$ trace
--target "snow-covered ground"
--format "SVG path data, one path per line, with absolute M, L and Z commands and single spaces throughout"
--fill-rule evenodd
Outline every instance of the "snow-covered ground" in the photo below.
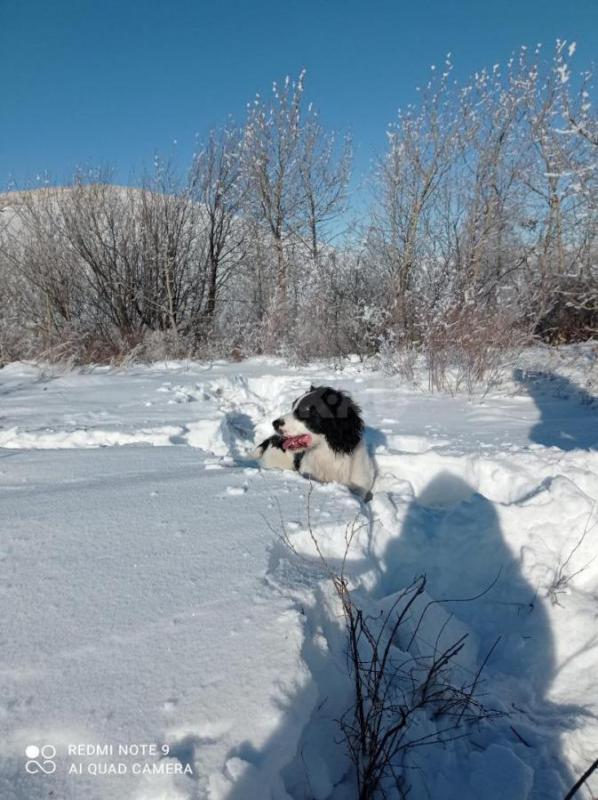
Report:
M 597 355 L 588 348 L 566 364 L 531 359 L 499 390 L 477 399 L 430 394 L 360 365 L 292 367 L 275 359 L 213 364 L 181 363 L 69 372 L 14 363 L 0 370 L 0 793 L 2 800 L 305 800 L 347 800 L 356 796 L 337 721 L 351 703 L 342 618 L 314 548 L 309 526 L 333 568 L 345 557 L 347 525 L 358 523 L 346 567 L 359 601 L 381 609 L 419 574 L 428 577 L 422 603 L 437 600 L 416 632 L 413 648 L 441 647 L 467 633 L 466 645 L 453 665 L 455 683 L 470 683 L 490 651 L 478 688 L 481 701 L 503 715 L 477 724 L 465 738 L 414 750 L 408 756 L 409 800 L 557 800 L 598 754 L 598 414 L 586 379 Z M 242 458 L 254 441 L 269 433 L 269 422 L 313 381 L 348 389 L 363 408 L 380 477 L 369 510 L 341 485 L 311 485 L 298 475 L 263 471 Z M 427 720 L 413 738 L 438 723 Z M 286 535 L 295 554 L 280 539 Z

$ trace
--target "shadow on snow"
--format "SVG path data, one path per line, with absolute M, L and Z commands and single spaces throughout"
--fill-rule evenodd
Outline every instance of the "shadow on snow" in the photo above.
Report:
M 598 399 L 587 391 L 566 378 L 555 374 L 536 371 L 525 371 L 518 369 L 513 372 L 514 380 L 522 386 L 533 400 L 540 414 L 540 419 L 533 427 L 529 435 L 530 441 L 548 447 L 556 447 L 565 451 L 580 449 L 585 450 L 598 450 Z
M 477 723 L 469 738 L 415 752 L 411 759 L 409 800 L 435 798 L 441 784 L 443 800 L 499 800 L 561 800 L 574 781 L 562 756 L 561 735 L 566 729 L 575 727 L 584 712 L 583 708 L 558 706 L 547 698 L 555 673 L 554 642 L 546 607 L 522 573 L 519 560 L 505 542 L 494 506 L 457 476 L 441 472 L 409 506 L 399 535 L 392 536 L 378 564 L 373 557 L 348 563 L 347 573 L 355 575 L 376 569 L 379 579 L 368 593 L 360 589 L 359 604 L 373 609 L 412 583 L 415 576 L 427 575 L 426 593 L 421 609 L 433 598 L 413 646 L 415 656 L 456 641 L 464 631 L 468 633 L 467 644 L 453 668 L 456 682 L 469 683 L 490 651 L 478 689 L 482 704 L 503 711 L 504 717 Z M 331 620 L 324 610 L 325 600 L 316 587 L 316 602 L 304 612 L 304 641 L 302 656 L 311 673 L 307 684 L 285 700 L 281 725 L 259 750 L 247 741 L 229 754 L 228 777 L 233 783 L 226 800 L 252 800 L 257 797 L 296 798 L 312 797 L 350 800 L 355 792 L 351 768 L 337 721 L 352 704 L 352 687 L 346 657 L 346 641 L 341 620 Z M 270 573 L 281 586 L 313 585 L 313 565 L 295 557 L 276 544 L 271 558 Z M 289 750 L 296 751 L 292 763 L 282 766 Z

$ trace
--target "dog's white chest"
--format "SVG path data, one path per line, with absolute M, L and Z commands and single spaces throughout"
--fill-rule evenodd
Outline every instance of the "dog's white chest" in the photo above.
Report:
M 367 492 L 371 489 L 374 479 L 374 469 L 363 440 L 351 454 L 336 453 L 324 442 L 305 453 L 301 461 L 300 470 L 303 474 L 308 474 L 321 481 L 336 481 Z
M 302 473 L 306 473 L 321 481 L 336 481 L 341 483 L 345 483 L 349 482 L 352 457 L 344 454 L 337 454 L 323 441 L 319 446 L 315 447 L 310 450 L 306 451 L 301 461 L 300 469 Z

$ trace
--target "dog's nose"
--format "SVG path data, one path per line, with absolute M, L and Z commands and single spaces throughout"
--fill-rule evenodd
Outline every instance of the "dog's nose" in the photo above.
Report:
M 272 424 L 274 428 L 278 433 L 282 427 L 284 423 L 284 419 L 283 418 L 279 418 L 274 420 Z

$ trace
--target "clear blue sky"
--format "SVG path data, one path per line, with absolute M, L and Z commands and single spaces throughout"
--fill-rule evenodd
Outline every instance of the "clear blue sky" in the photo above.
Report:
M 191 155 L 195 134 L 224 121 L 228 114 L 242 120 L 246 103 L 256 92 L 269 93 L 272 81 L 307 68 L 307 92 L 330 127 L 353 132 L 357 172 L 364 173 L 371 158 L 384 147 L 386 124 L 394 118 L 397 108 L 414 99 L 414 88 L 427 77 L 430 64 L 440 63 L 447 51 L 452 51 L 457 76 L 464 77 L 480 67 L 502 61 L 522 43 L 551 45 L 557 37 L 578 41 L 576 62 L 581 67 L 598 57 L 598 0 L 303 0 L 211 0 L 0 0 L 0 188 L 13 176 L 20 186 L 46 169 L 60 181 L 81 163 L 110 163 L 118 168 L 117 178 L 124 183 L 134 171 L 151 162 L 155 150 L 170 152 L 176 139 L 178 158 Z

